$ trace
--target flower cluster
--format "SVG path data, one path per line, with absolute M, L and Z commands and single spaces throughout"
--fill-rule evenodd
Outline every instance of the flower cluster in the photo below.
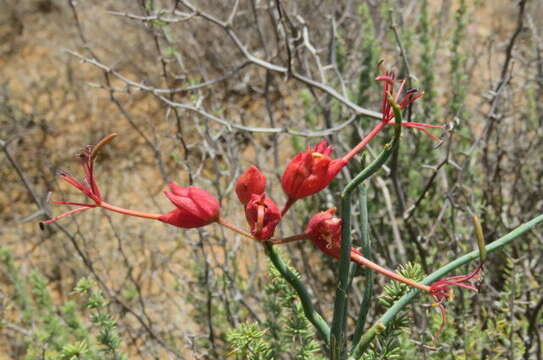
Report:
M 163 192 L 176 208 L 165 214 L 157 214 L 135 211 L 118 207 L 105 202 L 101 196 L 94 172 L 94 161 L 98 150 L 114 138 L 116 134 L 110 135 L 94 146 L 85 147 L 79 155 L 85 176 L 83 182 L 64 171 L 59 173 L 61 178 L 81 192 L 94 203 L 83 203 L 67 201 L 53 201 L 53 203 L 78 206 L 78 207 L 52 219 L 41 222 L 42 226 L 56 221 L 71 214 L 98 207 L 126 215 L 155 219 L 182 228 L 196 228 L 216 223 L 260 241 L 269 241 L 274 235 L 275 229 L 285 214 L 297 200 L 316 194 L 326 188 L 353 156 L 362 151 L 372 138 L 376 136 L 385 126 L 392 123 L 394 115 L 390 102 L 394 101 L 403 110 L 423 94 L 414 88 L 402 95 L 405 81 L 400 82 L 399 90 L 395 94 L 394 87 L 396 79 L 394 73 L 390 72 L 376 78 L 384 84 L 382 108 L 382 119 L 368 134 L 365 138 L 346 155 L 337 159 L 332 158 L 333 147 L 323 140 L 314 146 L 308 146 L 306 151 L 298 153 L 287 165 L 281 179 L 281 184 L 287 199 L 281 211 L 273 199 L 266 194 L 266 177 L 259 169 L 253 166 L 243 173 L 236 182 L 235 191 L 240 202 L 243 206 L 250 233 L 237 228 L 220 217 L 220 203 L 214 196 L 195 186 L 182 187 L 173 182 L 169 183 L 169 191 Z M 338 245 L 330 241 L 341 234 L 337 230 L 341 225 L 340 221 L 333 218 L 333 210 L 315 215 L 309 223 L 305 238 L 311 238 L 317 247 L 329 255 L 337 257 Z M 440 128 L 440 126 L 409 122 L 402 122 L 403 126 L 422 130 L 434 137 L 425 128 Z
M 93 203 L 86 203 L 67 201 L 52 201 L 57 204 L 72 205 L 78 207 L 52 219 L 41 222 L 41 226 L 55 222 L 60 219 L 78 212 L 98 207 L 126 215 L 157 220 L 180 228 L 198 228 L 214 223 L 224 226 L 254 240 L 271 244 L 279 244 L 297 240 L 310 239 L 314 246 L 327 255 L 339 260 L 341 247 L 342 220 L 334 216 L 335 208 L 315 214 L 310 220 L 304 233 L 281 239 L 274 238 L 275 230 L 282 218 L 297 200 L 316 194 L 326 188 L 355 155 L 362 151 L 372 138 L 388 125 L 394 123 L 393 105 L 400 109 L 404 109 L 423 95 L 415 88 L 404 92 L 405 81 L 400 82 L 399 89 L 395 92 L 396 79 L 394 73 L 389 72 L 377 78 L 384 86 L 381 110 L 382 118 L 358 145 L 342 157 L 336 159 L 332 157 L 333 148 L 324 140 L 295 155 L 287 165 L 281 178 L 282 188 L 286 196 L 286 200 L 281 210 L 273 199 L 266 194 L 266 177 L 257 167 L 252 166 L 241 175 L 235 184 L 235 191 L 240 202 L 243 206 L 246 220 L 249 228 L 248 232 L 229 223 L 220 215 L 220 202 L 211 194 L 195 186 L 182 187 L 173 182 L 169 183 L 169 189 L 163 192 L 175 208 L 166 214 L 158 214 L 142 212 L 121 208 L 105 202 L 101 194 L 96 180 L 94 162 L 98 150 L 114 138 L 116 134 L 110 135 L 94 146 L 86 146 L 79 155 L 85 177 L 81 182 L 65 171 L 59 173 L 60 177 L 85 195 Z M 440 305 L 450 294 L 449 286 L 454 285 L 473 290 L 477 289 L 468 282 L 476 275 L 462 276 L 445 279 L 428 286 L 407 279 L 368 260 L 357 249 L 352 249 L 350 253 L 351 260 L 401 282 L 429 293 Z M 439 126 L 403 121 L 400 125 L 422 131 L 435 138 L 426 128 L 442 128 Z
M 240 202 L 244 207 L 245 216 L 250 232 L 240 229 L 220 217 L 220 203 L 214 196 L 195 186 L 182 187 L 172 182 L 164 193 L 174 206 L 173 210 L 165 214 L 157 214 L 142 212 L 121 208 L 105 202 L 100 193 L 94 171 L 94 162 L 98 150 L 113 139 L 117 134 L 112 134 L 95 145 L 84 148 L 79 155 L 85 176 L 82 182 L 66 172 L 60 172 L 60 177 L 83 193 L 93 203 L 84 203 L 68 201 L 53 201 L 53 203 L 78 206 L 79 207 L 49 220 L 41 222 L 42 226 L 56 221 L 71 214 L 97 207 L 127 215 L 158 220 L 171 225 L 183 228 L 195 228 L 217 223 L 255 240 L 276 243 L 287 242 L 291 239 L 311 239 L 315 246 L 326 254 L 338 259 L 339 255 L 341 232 L 341 220 L 334 217 L 335 209 L 316 214 L 310 221 L 305 233 L 284 239 L 272 239 L 276 228 L 284 215 L 297 200 L 316 194 L 326 188 L 353 156 L 362 151 L 372 138 L 376 136 L 385 126 L 392 123 L 394 115 L 391 102 L 395 102 L 403 110 L 423 94 L 415 89 L 403 92 L 405 81 L 401 82 L 397 93 L 394 86 L 396 81 L 394 73 L 388 72 L 376 79 L 384 84 L 381 110 L 382 119 L 357 146 L 344 156 L 336 159 L 332 158 L 333 147 L 323 140 L 314 146 L 308 146 L 306 151 L 298 153 L 287 165 L 281 179 L 282 188 L 286 196 L 286 201 L 281 211 L 272 198 L 266 194 L 266 176 L 257 168 L 253 166 L 243 173 L 236 182 L 235 191 Z M 403 126 L 422 130 L 434 137 L 425 128 L 441 128 L 436 126 L 410 122 L 402 122 Z

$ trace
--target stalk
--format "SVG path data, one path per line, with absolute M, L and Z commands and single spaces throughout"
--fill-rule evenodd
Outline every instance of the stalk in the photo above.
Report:
M 367 317 L 370 308 L 373 295 L 373 272 L 369 269 L 365 269 L 365 276 L 366 280 L 363 297 L 356 322 L 356 325 L 352 340 L 353 344 L 357 344 L 363 332 Z M 369 219 L 367 205 L 367 190 L 365 184 L 361 184 L 359 191 L 360 217 L 361 227 L 362 249 L 362 253 L 368 260 L 372 260 L 372 254 L 371 243 L 369 235 Z
M 322 317 L 314 308 L 309 294 L 305 286 L 298 276 L 290 270 L 288 266 L 284 263 L 279 255 L 275 250 L 272 245 L 268 244 L 264 245 L 267 256 L 270 258 L 272 263 L 282 276 L 295 290 L 299 297 L 306 317 L 315 327 L 320 338 L 327 344 L 329 344 L 330 334 L 330 328 Z
M 393 98 L 389 96 L 387 100 L 391 106 L 394 112 L 396 122 L 393 140 L 390 144 L 385 145 L 385 148 L 377 158 L 366 168 L 359 173 L 344 189 L 341 196 L 342 202 L 342 239 L 338 281 L 330 339 L 331 351 L 331 359 L 338 360 L 344 359 L 346 354 L 345 347 L 346 343 L 345 334 L 345 328 L 347 309 L 347 297 L 349 290 L 349 286 L 351 251 L 352 245 L 351 240 L 350 213 L 352 192 L 365 180 L 378 171 L 390 156 L 398 144 L 401 133 L 401 128 L 402 116 L 400 107 L 396 104 Z M 381 272 L 396 279 L 397 274 L 391 272 L 380 267 Z M 371 262 L 369 262 L 374 265 L 378 265 Z
M 354 348 L 351 359 L 359 359 L 374 338 L 385 329 L 388 323 L 407 305 L 408 305 L 419 292 L 417 289 L 413 289 L 403 296 L 391 307 L 383 315 L 362 337 L 360 341 Z M 484 247 L 487 255 L 491 253 L 499 250 L 524 234 L 543 221 L 543 213 L 535 218 L 521 225 L 512 231 L 488 245 Z M 458 258 L 442 267 L 431 274 L 421 281 L 422 284 L 429 285 L 439 280 L 458 268 L 470 262 L 479 258 L 481 253 L 479 250 L 475 250 Z
M 98 206 L 105 209 L 122 214 L 126 215 L 157 220 L 161 215 L 162 214 L 149 213 L 136 211 L 123 208 L 119 207 L 106 203 L 102 201 Z

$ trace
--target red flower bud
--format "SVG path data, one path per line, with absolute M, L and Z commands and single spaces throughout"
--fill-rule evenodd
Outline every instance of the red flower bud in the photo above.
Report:
M 266 240 L 271 238 L 274 234 L 275 228 L 281 219 L 281 214 L 275 202 L 264 194 L 256 195 L 258 194 L 253 194 L 250 199 L 245 208 L 245 213 L 247 221 L 250 227 L 251 233 L 254 237 L 260 240 Z
M 307 226 L 306 232 L 309 236 L 313 244 L 323 252 L 328 255 L 337 259 L 340 257 L 342 220 L 333 216 L 336 211 L 335 207 L 328 210 L 315 214 L 310 220 Z
M 298 199 L 312 195 L 322 190 L 328 185 L 347 162 L 342 159 L 332 160 L 329 156 L 334 148 L 330 147 L 324 139 L 319 144 L 314 147 L 309 147 L 305 152 L 299 153 L 290 161 L 282 177 L 282 186 L 289 199 L 289 203 Z
M 169 182 L 170 191 L 163 191 L 168 198 L 177 208 L 168 213 L 163 215 L 158 218 L 159 220 L 170 224 L 176 226 L 184 228 L 193 228 L 207 225 L 218 220 L 220 208 L 218 200 L 210 194 L 205 191 L 194 186 L 182 187 L 173 182 Z
M 264 174 L 257 168 L 254 166 L 252 166 L 240 176 L 236 183 L 235 191 L 241 203 L 245 205 L 250 201 L 251 195 L 255 194 L 260 195 L 264 193 L 266 184 L 266 178 Z

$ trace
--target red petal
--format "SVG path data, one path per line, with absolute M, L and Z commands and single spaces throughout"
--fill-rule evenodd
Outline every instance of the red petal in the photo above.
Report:
M 238 197 L 241 203 L 245 205 L 251 198 L 251 194 L 263 194 L 265 190 L 266 182 L 266 178 L 264 174 L 260 170 L 254 166 L 252 166 L 240 176 L 236 183 L 235 190 Z
M 188 196 L 188 188 L 180 186 L 174 182 L 172 181 L 173 182 L 169 182 L 168 185 L 172 193 L 178 196 Z

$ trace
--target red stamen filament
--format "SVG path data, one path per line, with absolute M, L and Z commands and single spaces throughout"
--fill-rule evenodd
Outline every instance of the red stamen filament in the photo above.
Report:
M 41 223 L 42 225 L 46 225 L 57 221 L 63 218 L 79 212 L 87 210 L 96 207 L 95 205 L 87 205 L 89 206 L 77 208 L 57 216 L 49 220 L 43 221 Z
M 262 230 L 264 225 L 265 205 L 259 205 L 257 209 L 257 218 L 256 229 L 256 233 L 260 233 Z

